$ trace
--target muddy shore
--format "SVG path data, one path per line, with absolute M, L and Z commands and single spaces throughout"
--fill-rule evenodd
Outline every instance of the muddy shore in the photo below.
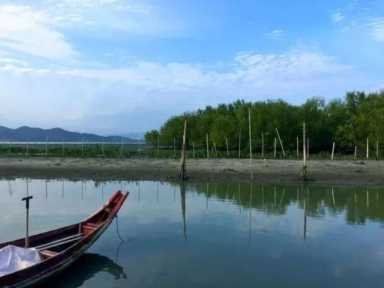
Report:
M 177 180 L 179 161 L 166 159 L 110 159 L 58 158 L 0 158 L 0 177 L 5 178 L 17 177 L 82 179 L 86 178 L 99 180 L 108 179 L 153 180 Z M 187 162 L 187 174 L 190 181 L 252 181 L 262 183 L 302 183 L 301 174 L 302 161 L 286 160 L 253 160 L 251 164 L 250 160 L 229 159 L 189 160 Z M 384 185 L 384 161 L 332 161 L 323 160 L 319 161 L 308 161 L 309 183 L 343 185 L 364 185 L 377 186 Z

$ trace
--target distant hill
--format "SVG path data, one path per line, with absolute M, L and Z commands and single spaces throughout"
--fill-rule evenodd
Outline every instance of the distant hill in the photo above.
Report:
M 140 141 L 128 137 L 114 136 L 102 136 L 94 134 L 86 133 L 80 133 L 69 131 L 59 128 L 47 129 L 35 128 L 24 126 L 14 129 L 8 128 L 0 125 L 0 141 L 30 142 L 43 142 L 47 141 L 52 142 L 80 142 L 84 141 L 89 142 L 118 142 L 122 141 L 125 143 L 140 143 Z

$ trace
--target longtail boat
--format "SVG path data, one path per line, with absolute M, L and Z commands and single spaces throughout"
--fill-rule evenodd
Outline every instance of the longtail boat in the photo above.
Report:
M 0 288 L 21 288 L 35 286 L 39 284 L 62 271 L 78 259 L 101 235 L 109 226 L 119 211 L 129 194 L 119 191 L 112 195 L 106 204 L 91 216 L 82 222 L 55 230 L 35 235 L 29 237 L 29 245 L 28 249 L 31 249 L 39 254 L 41 260 L 37 263 L 28 267 L 0 277 Z M 7 247 L 18 247 L 23 248 L 25 244 L 25 238 L 0 244 L 0 249 Z

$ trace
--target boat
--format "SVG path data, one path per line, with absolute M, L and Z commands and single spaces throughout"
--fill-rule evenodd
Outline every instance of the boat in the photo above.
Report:
M 40 284 L 46 280 L 62 271 L 76 261 L 103 233 L 108 227 L 116 216 L 128 196 L 129 192 L 116 191 L 103 207 L 82 222 L 47 232 L 35 235 L 29 237 L 29 248 L 25 248 L 26 239 L 24 238 L 9 242 L 0 244 L 0 249 L 7 247 L 15 247 L 18 249 L 26 249 L 26 251 L 36 251 L 40 257 L 39 262 L 20 270 L 18 270 L 0 277 L 0 288 L 17 288 L 32 287 Z

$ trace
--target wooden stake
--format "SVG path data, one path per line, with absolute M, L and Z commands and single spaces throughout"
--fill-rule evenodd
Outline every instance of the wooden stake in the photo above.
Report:
M 274 159 L 276 159 L 277 155 L 277 140 L 275 136 L 274 141 L 274 145 L 273 143 L 274 147 L 273 145 L 274 153 L 273 156 L 274 154 Z
M 366 157 L 368 161 L 369 159 L 369 139 L 367 136 L 366 145 Z
M 157 157 L 159 157 L 159 134 L 157 134 Z
M 227 157 L 229 157 L 229 147 L 228 138 L 227 137 L 225 138 L 226 144 Z
M 354 159 L 356 162 L 357 158 L 357 145 L 355 145 L 354 150 Z
M 263 159 L 265 155 L 264 142 L 264 134 L 262 131 L 261 136 L 261 147 L 262 145 L 261 150 L 261 156 Z
M 284 159 L 286 155 L 285 152 L 281 138 L 279 132 L 277 128 L 275 128 L 278 138 L 282 151 Z
M 249 152 L 250 160 L 252 160 L 252 138 L 251 121 L 251 110 L 249 107 L 248 111 L 248 115 L 249 129 Z
M 331 159 L 333 162 L 334 158 L 335 146 L 335 142 L 333 142 L 331 155 Z
M 174 157 L 176 157 L 176 138 L 174 137 L 173 139 L 173 143 Z
M 206 137 L 206 154 L 208 160 L 209 158 L 209 136 L 207 132 Z
M 45 149 L 45 155 L 48 156 L 48 137 L 46 138 Z
M 297 159 L 299 159 L 299 138 L 297 135 L 296 140 L 296 147 L 297 145 L 296 149 Z
M 309 160 L 310 154 L 310 140 L 311 139 L 307 138 L 307 143 L 306 141 L 307 147 L 307 160 Z
M 379 160 L 379 142 L 377 139 L 376 144 L 376 160 Z
M 240 160 L 241 156 L 241 129 L 239 132 L 239 137 L 238 141 L 239 139 L 238 143 L 239 141 L 238 146 L 238 156 Z
M 194 142 L 192 142 L 193 156 L 194 159 L 195 157 L 195 146 Z
M 186 178 L 186 141 L 187 124 L 187 120 L 184 121 L 184 126 L 183 139 L 182 146 L 180 170 L 180 179 L 184 181 Z

